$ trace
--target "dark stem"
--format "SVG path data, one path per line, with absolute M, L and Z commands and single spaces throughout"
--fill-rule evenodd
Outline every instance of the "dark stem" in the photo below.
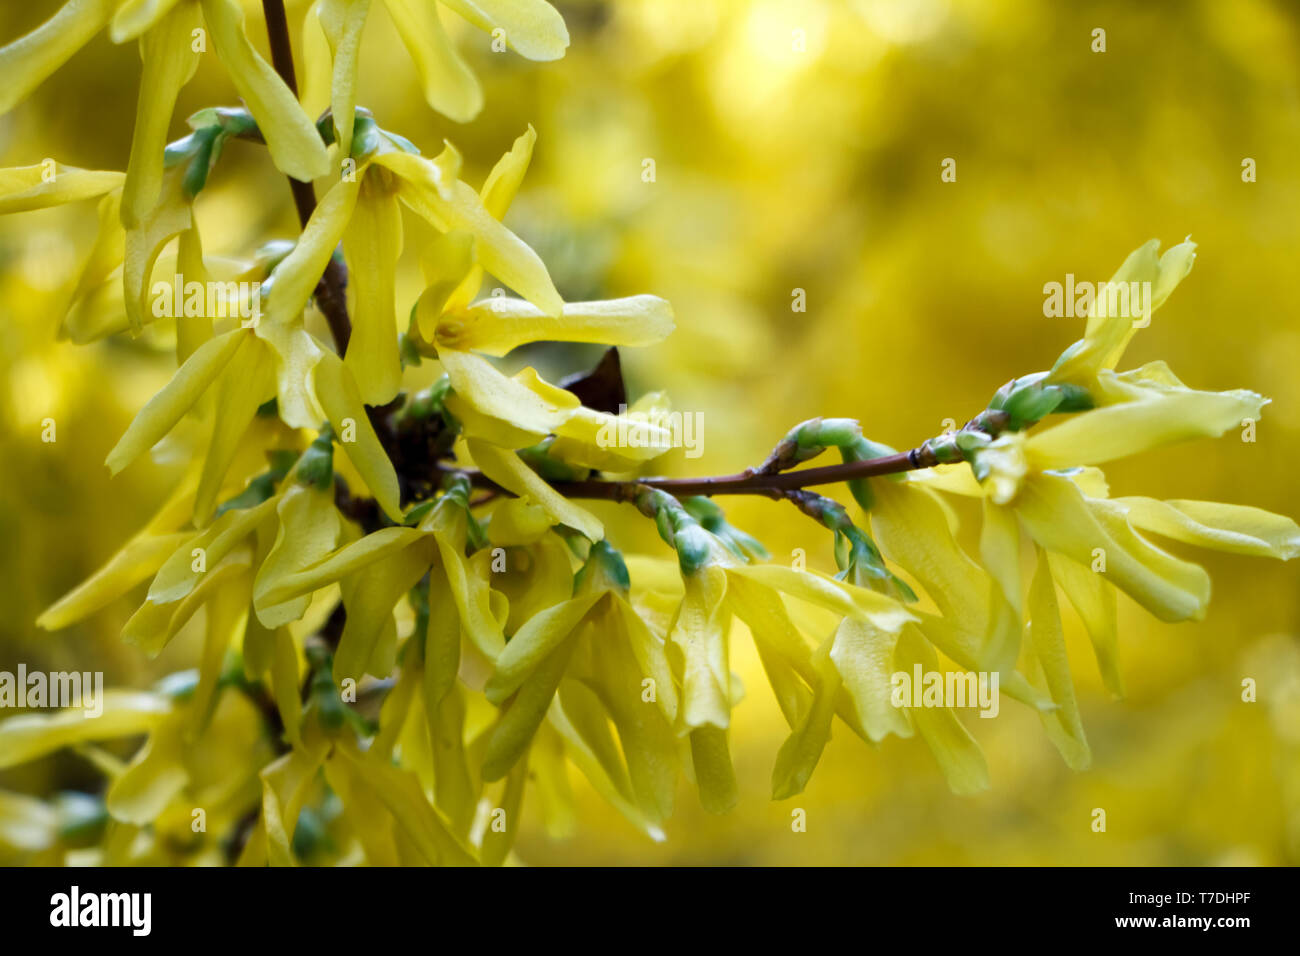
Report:
M 609 481 L 597 479 L 552 482 L 552 487 L 564 497 L 632 502 L 639 490 L 646 487 L 659 489 L 679 497 L 725 495 L 761 495 L 775 499 L 785 498 L 788 491 L 860 478 L 890 475 L 933 466 L 939 462 L 920 448 L 874 459 L 765 475 L 753 469 L 731 475 L 696 478 L 649 478 L 627 481 Z M 480 472 L 466 469 L 465 473 L 474 486 L 510 495 Z
M 346 304 L 347 268 L 336 258 L 332 256 L 315 290 L 315 302 L 327 321 L 340 356 L 345 353 L 350 339 L 351 325 Z M 274 68 L 296 98 L 297 92 L 295 70 L 291 43 L 283 0 L 262 0 Z M 313 185 L 287 176 L 301 226 L 305 228 L 316 208 L 316 198 Z

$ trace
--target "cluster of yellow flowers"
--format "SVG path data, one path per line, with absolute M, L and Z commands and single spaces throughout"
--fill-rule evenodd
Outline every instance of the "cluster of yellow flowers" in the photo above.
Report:
M 1070 767 L 1087 767 L 1089 754 L 1062 639 L 1057 585 L 1083 617 L 1107 686 L 1118 695 L 1116 588 L 1167 622 L 1203 617 L 1210 594 L 1206 571 L 1159 548 L 1147 535 L 1240 553 L 1290 558 L 1300 551 L 1300 529 L 1292 520 L 1241 505 L 1110 497 L 1099 464 L 1191 438 L 1219 435 L 1258 417 L 1265 400 L 1248 391 L 1204 392 L 1185 387 L 1162 362 L 1114 372 L 1135 323 L 1094 309 L 1084 335 L 1049 371 L 1011 381 L 964 430 L 925 442 L 892 474 L 844 473 L 866 517 L 860 528 L 835 501 L 798 489 L 782 493 L 833 532 L 839 575 L 774 563 L 708 499 L 673 496 L 670 483 L 629 478 L 672 446 L 667 399 L 655 392 L 615 415 L 526 369 L 509 377 L 487 360 L 537 340 L 651 346 L 674 328 L 669 303 L 653 296 L 565 304 L 536 253 L 500 223 L 529 166 L 535 134 L 522 134 L 477 191 L 464 181 L 454 147 L 430 159 L 356 105 L 357 50 L 369 3 L 319 0 L 308 15 L 307 55 L 330 63 L 332 111 L 316 124 L 247 40 L 237 0 L 72 0 L 50 23 L 0 51 L 0 108 L 9 108 L 106 24 L 117 43 L 139 37 L 145 66 L 135 139 L 126 175 L 43 164 L 0 171 L 0 213 L 99 198 L 99 229 L 61 331 L 81 343 L 166 320 L 148 306 L 154 278 L 259 283 L 264 306 L 254 323 L 211 311 L 175 320 L 178 372 L 137 416 L 107 459 L 116 474 L 192 416 L 205 423 L 205 447 L 150 523 L 93 576 L 42 614 L 39 626 L 58 630 L 150 581 L 122 637 L 154 655 L 194 619 L 205 634 L 200 666 L 147 691 L 111 691 L 97 720 L 72 710 L 0 723 L 0 768 L 74 746 L 108 777 L 103 811 L 0 794 L 0 820 L 51 854 L 86 845 L 92 862 L 238 862 L 503 863 L 516 833 L 527 783 L 552 834 L 575 826 L 568 764 L 643 832 L 659 839 L 684 772 L 709 810 L 724 811 L 737 800 L 727 733 L 741 690 L 729 666 L 733 618 L 747 626 L 791 731 L 772 772 L 776 799 L 802 792 L 837 718 L 865 741 L 920 734 L 958 793 L 989 785 L 983 754 L 951 707 L 896 707 L 893 675 L 941 671 L 939 654 L 963 669 L 998 675 L 1006 695 L 1035 709 Z M 296 243 L 243 260 L 205 257 L 192 205 L 228 137 L 263 140 L 279 170 L 299 180 L 331 180 Z M 449 44 L 431 2 L 385 0 L 436 107 L 455 119 L 478 112 L 479 87 Z M 533 59 L 556 58 L 568 43 L 562 20 L 543 0 L 445 0 L 447 5 Z M 178 90 L 196 67 L 191 35 L 203 22 L 247 107 L 196 113 L 187 138 L 163 142 Z M 654 521 L 678 560 L 619 554 L 577 494 L 605 482 Z M 773 476 L 834 447 L 852 464 L 893 456 L 845 419 L 818 419 L 794 429 L 756 476 Z M 336 351 L 307 330 L 308 306 L 341 242 L 350 281 L 352 334 Z M 402 245 L 402 205 L 434 227 L 438 237 L 419 253 L 425 289 L 398 335 L 393 270 Z M 1192 267 L 1192 242 L 1159 253 L 1155 240 L 1131 254 L 1111 282 L 1148 282 L 1157 308 Z M 415 396 L 403 393 L 404 367 L 436 360 L 444 377 Z M 978 503 L 977 554 L 959 541 L 964 498 Z M 140 733 L 148 740 L 126 764 L 99 744 Z M 519 295 L 477 299 L 487 274 Z M 1023 546 L 1037 556 L 1029 586 L 1022 577 Z M 644 441 L 610 445 L 631 424 Z

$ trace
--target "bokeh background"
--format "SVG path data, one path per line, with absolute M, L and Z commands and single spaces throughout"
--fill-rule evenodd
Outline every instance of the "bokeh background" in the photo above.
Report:
M 653 292 L 673 301 L 679 328 L 664 345 L 623 354 L 632 394 L 667 388 L 679 410 L 704 412 L 704 457 L 668 461 L 675 474 L 731 472 L 760 459 L 791 424 L 819 414 L 860 417 L 869 436 L 901 448 L 969 418 L 1007 378 L 1048 367 L 1082 323 L 1042 315 L 1044 282 L 1104 278 L 1146 238 L 1200 243 L 1196 268 L 1130 349 L 1126 366 L 1163 357 L 1188 384 L 1211 389 L 1249 387 L 1273 398 L 1252 444 L 1232 434 L 1108 468 L 1113 493 L 1228 500 L 1299 515 L 1300 316 L 1300 7 L 1282 0 L 1066 4 L 1044 0 L 576 0 L 560 4 L 573 40 L 566 59 L 545 65 L 491 52 L 487 35 L 444 17 L 487 92 L 481 117 L 459 126 L 429 111 L 383 4 L 375 3 L 362 54 L 361 102 L 428 153 L 452 140 L 474 185 L 530 122 L 539 134 L 532 170 L 506 222 L 541 252 L 566 299 Z M 892 740 L 875 751 L 840 729 L 805 793 L 781 804 L 768 800 L 770 766 L 786 730 L 745 639 L 733 642 L 749 695 L 737 710 L 733 741 L 742 798 L 730 816 L 707 816 L 684 787 L 664 844 L 649 843 L 580 784 L 581 824 L 573 839 L 551 842 L 529 814 L 517 850 L 524 863 L 1067 864 L 1297 864 L 1300 855 L 1300 569 L 1275 562 L 1205 555 L 1216 596 L 1204 623 L 1164 626 L 1121 597 L 1121 651 L 1127 698 L 1108 698 L 1072 610 L 1065 622 L 1095 767 L 1079 775 L 1064 767 L 1031 713 L 1009 701 L 996 720 L 967 720 L 988 755 L 994 788 L 975 798 L 952 796 L 921 742 Z M 195 655 L 198 634 L 185 634 L 155 663 L 117 641 L 130 600 L 58 635 L 35 630 L 36 614 L 104 561 L 149 515 L 177 473 L 164 454 L 111 482 L 102 460 L 132 416 L 175 368 L 164 331 L 77 348 L 54 334 L 95 228 L 93 202 L 0 219 L 0 669 L 104 669 L 108 683 L 142 685 Z M 139 73 L 138 53 L 99 37 L 0 124 L 0 167 L 57 160 L 89 168 L 125 169 Z M 267 237 L 297 234 L 288 189 L 257 147 L 235 142 L 197 205 L 208 253 L 247 255 Z M 803 546 L 817 566 L 830 568 L 829 538 L 792 510 L 763 500 L 729 502 L 731 520 L 762 536 L 778 559 Z M 65 755 L 0 774 L 0 789 L 39 793 L 97 785 L 86 762 Z M 172 133 L 193 110 L 235 97 L 210 53 L 182 94 Z M 559 376 L 591 365 L 599 350 L 543 346 L 504 361 Z M 53 14 L 59 0 L 0 5 L 0 42 L 19 36 Z M 615 542 L 629 550 L 662 548 L 637 516 L 606 509 Z M 417 296 L 418 224 L 408 217 L 399 311 Z M 1258 680 L 1259 702 L 1241 702 L 1242 678 Z M 807 833 L 790 831 L 794 807 L 808 811 Z M 1107 833 L 1090 829 L 1092 808 L 1107 810 Z M 57 442 L 40 442 L 45 417 L 57 421 Z M 940 182 L 943 159 L 956 159 L 956 182 Z M 1242 182 L 1244 158 L 1256 160 L 1257 182 Z M 1092 52 L 1094 28 L 1106 30 L 1106 52 Z M 791 311 L 794 289 L 806 292 L 806 312 Z M 306 4 L 288 4 L 296 35 Z M 259 13 L 249 33 L 266 49 Z

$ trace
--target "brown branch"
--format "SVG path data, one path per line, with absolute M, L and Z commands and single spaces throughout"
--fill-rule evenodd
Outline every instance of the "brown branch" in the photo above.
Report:
M 659 489 L 678 497 L 726 495 L 759 495 L 782 500 L 792 490 L 868 477 L 890 475 L 934 466 L 939 462 L 921 448 L 874 459 L 765 475 L 754 469 L 731 475 L 696 478 L 666 478 L 656 477 L 624 481 L 612 481 L 597 479 L 551 482 L 552 489 L 567 497 L 632 502 L 640 489 L 647 487 Z M 513 495 L 478 471 L 461 469 L 475 487 L 490 489 L 498 494 Z
M 347 272 L 345 265 L 332 255 L 317 285 L 314 296 L 317 306 L 326 319 L 340 355 L 345 354 L 350 339 L 351 325 L 346 303 Z M 296 98 L 298 94 L 292 49 L 283 0 L 262 0 L 274 68 Z M 305 229 L 316 208 L 316 198 L 313 185 L 287 176 L 301 227 Z

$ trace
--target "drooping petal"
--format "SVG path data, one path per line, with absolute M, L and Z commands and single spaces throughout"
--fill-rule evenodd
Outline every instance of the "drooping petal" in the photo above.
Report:
M 300 571 L 285 575 L 267 586 L 260 596 L 259 603 L 262 607 L 269 607 L 321 589 L 418 541 L 424 535 L 418 529 L 404 527 L 388 527 L 371 533 L 336 550 L 320 561 Z
M 384 0 L 404 45 L 415 64 L 426 101 L 432 108 L 457 123 L 465 123 L 477 116 L 483 105 L 483 93 L 478 80 L 452 44 L 437 13 L 437 4 L 420 0 Z
M 916 619 L 904 606 L 884 595 L 840 581 L 813 569 L 798 570 L 780 565 L 764 564 L 730 566 L 727 570 L 728 576 L 740 576 L 842 615 L 872 622 L 878 627 L 895 632 L 907 622 Z
M 481 413 L 532 433 L 547 434 L 558 428 L 579 406 L 579 400 L 571 393 L 544 382 L 529 368 L 514 377 L 507 377 L 484 359 L 471 353 L 443 350 L 438 357 L 450 379 L 456 394 Z
M 783 799 L 802 793 L 829 738 L 838 694 L 842 683 L 840 674 L 830 657 L 833 638 L 825 641 L 812 658 L 815 677 L 812 704 L 778 751 L 772 774 L 772 799 Z
M 538 62 L 562 58 L 569 43 L 569 35 L 562 16 L 552 5 L 544 0 L 445 0 L 447 5 L 482 30 L 491 33 L 500 28 L 507 44 L 522 56 Z
M 359 183 L 350 179 L 340 179 L 325 193 L 290 253 L 276 265 L 262 290 L 265 303 L 263 322 L 273 325 L 283 323 L 299 317 L 320 280 L 330 259 L 343 236 L 354 209 L 360 187 Z M 360 169 L 356 178 L 365 179 Z
M 482 774 L 485 781 L 497 780 L 504 776 L 524 754 L 551 704 L 573 651 L 576 637 L 571 634 L 554 648 L 523 682 L 502 712 L 491 732 L 483 757 Z
M 361 38 L 369 10 L 370 0 L 321 0 L 317 7 L 319 19 L 330 47 L 333 59 L 333 70 L 331 103 L 339 148 L 339 156 L 350 156 L 357 94 L 357 81 Z
M 1038 566 L 1031 585 L 1029 601 L 1030 627 L 1030 673 L 1038 672 L 1057 708 L 1052 712 L 1039 712 L 1044 728 L 1068 766 L 1075 770 L 1086 770 L 1091 761 L 1090 751 L 1082 725 L 1068 662 L 1053 581 L 1046 554 L 1040 547 L 1038 554 Z
M 1300 554 L 1300 527 L 1290 518 L 1253 507 L 1214 502 L 1187 500 L 1162 501 L 1143 497 L 1123 497 L 1111 500 L 1125 509 L 1130 522 L 1138 528 L 1193 545 L 1232 553 L 1288 560 Z
M 197 67 L 199 57 L 191 42 L 191 35 L 200 22 L 198 5 L 187 2 L 177 6 L 140 39 L 143 67 L 130 155 L 122 200 L 122 220 L 128 228 L 139 225 L 160 196 L 163 178 L 163 165 L 168 129 L 180 89 L 191 79 Z
M 1145 399 L 1100 407 L 1069 417 L 1058 425 L 1033 433 L 1025 444 L 1026 455 L 1034 467 L 1047 470 L 1099 464 L 1176 443 L 1202 437 L 1217 437 L 1232 428 L 1239 427 L 1245 418 L 1258 419 L 1266 400 L 1251 391 L 1204 392 L 1187 389 L 1151 390 Z
M 972 794 L 988 789 L 990 785 L 988 769 L 981 747 L 949 707 L 913 707 L 908 712 L 913 723 L 939 764 L 949 787 L 955 794 Z M 895 668 L 910 675 L 918 663 L 926 673 L 938 670 L 938 658 L 914 627 L 906 627 L 900 636 L 895 654 Z
M 213 428 L 204 461 L 193 513 L 196 526 L 202 527 L 210 521 L 227 471 L 239 450 L 241 440 L 261 405 L 275 395 L 274 366 L 271 349 L 254 335 L 244 335 L 242 347 L 230 358 L 220 376 L 214 393 L 213 414 Z
M 334 504 L 333 485 L 326 489 L 294 482 L 282 492 L 276 505 L 278 525 L 275 541 L 258 570 L 253 589 L 255 614 L 265 628 L 278 628 L 300 618 L 306 611 L 311 598 L 307 595 L 279 604 L 266 604 L 265 595 L 287 576 L 305 569 L 324 559 L 337 544 L 341 530 L 341 518 Z
M 0 49 L 0 115 L 8 112 L 65 63 L 108 23 L 117 0 L 68 0 L 55 15 L 34 30 Z
M 191 198 L 184 189 L 184 163 L 164 171 L 158 202 L 133 226 L 126 230 L 123 270 L 123 291 L 126 313 L 133 331 L 138 332 L 155 310 L 148 308 L 149 281 L 163 248 L 173 239 L 193 227 Z
M 718 814 L 725 813 L 734 808 L 739 798 L 737 783 L 729 752 L 727 730 L 710 725 L 698 727 L 691 732 L 689 738 L 692 762 L 701 804 L 707 812 Z
M 436 552 L 436 544 L 426 536 L 410 546 L 363 567 L 343 581 L 343 597 L 346 614 L 344 628 L 334 659 L 334 675 L 337 680 L 349 679 L 358 680 L 368 671 L 379 677 L 387 677 L 387 670 L 378 670 L 373 661 L 384 628 L 392 626 L 393 610 L 399 600 L 427 572 Z
M 216 568 L 226 556 L 252 534 L 261 523 L 273 513 L 277 503 L 272 499 L 250 508 L 229 510 L 201 532 L 186 539 L 162 565 L 150 586 L 147 600 L 156 605 L 168 604 L 182 599 L 191 593 L 209 568 Z
M 0 721 L 0 769 L 7 769 L 40 757 L 70 745 L 88 741 L 105 740 L 150 732 L 172 712 L 172 703 L 167 697 L 150 692 L 138 691 L 106 690 L 103 695 L 102 714 L 93 718 L 88 711 L 80 708 L 71 708 L 52 713 L 28 713 Z
M 437 345 L 463 351 L 473 350 L 494 356 L 502 356 L 523 344 L 542 341 L 582 342 L 624 346 L 646 346 L 662 341 L 674 328 L 672 308 L 666 300 L 652 295 L 639 295 L 620 299 L 565 304 L 558 318 L 547 315 L 525 300 L 496 296 L 481 300 L 460 312 L 443 316 L 436 329 Z
M 0 215 L 45 208 L 104 195 L 121 186 L 125 178 L 123 172 L 90 170 L 67 166 L 50 161 L 29 166 L 0 169 Z
M 250 335 L 246 330 L 236 329 L 210 340 L 198 349 L 180 368 L 164 388 L 149 400 L 108 455 L 106 463 L 114 475 L 152 447 L 168 433 L 219 375 L 233 355 Z
M 373 406 L 382 406 L 395 398 L 401 383 L 401 364 L 398 347 L 394 296 L 396 265 L 403 244 L 400 211 L 395 193 L 386 188 L 381 170 L 375 170 L 364 177 L 353 215 L 344 238 L 344 247 L 349 266 L 349 280 L 355 295 L 351 337 L 344 361 L 356 380 L 363 402 Z
M 1053 578 L 1066 594 L 1082 621 L 1091 641 L 1101 677 L 1108 691 L 1117 698 L 1124 696 L 1118 657 L 1117 614 L 1115 590 L 1102 574 L 1094 572 L 1067 558 L 1057 555 L 1049 555 L 1049 562 Z
M 140 36 L 162 21 L 181 0 L 121 0 L 113 16 L 109 31 L 110 37 L 114 43 L 120 44 Z
M 1045 549 L 1069 558 L 1086 567 L 1097 567 L 1104 576 L 1164 622 L 1203 618 L 1210 596 L 1210 578 L 1200 566 L 1178 559 L 1155 547 L 1136 533 L 1125 518 L 1123 508 L 1101 499 L 1086 499 L 1067 477 L 1040 475 L 1027 482 L 1017 502 L 1017 512 L 1034 539 Z
M 515 691 L 534 670 L 565 640 L 574 632 L 593 607 L 604 595 L 600 593 L 587 593 L 563 602 L 535 615 L 514 634 L 496 661 L 496 667 L 485 688 L 485 694 L 492 703 L 499 704 Z
M 590 513 L 554 490 L 544 479 L 526 465 L 515 452 L 504 449 L 470 438 L 467 444 L 474 461 L 488 478 L 518 495 L 525 496 L 542 508 L 555 522 L 578 530 L 592 541 L 601 540 L 604 535 L 603 524 Z
M 202 0 L 204 16 L 217 54 L 244 102 L 255 119 L 277 168 L 295 179 L 308 182 L 329 172 L 329 160 L 325 146 L 313 124 L 285 83 L 253 47 L 245 34 L 243 9 L 238 0 Z
M 400 520 L 399 486 L 395 470 L 371 424 L 357 386 L 342 360 L 333 352 L 323 352 L 313 374 L 316 397 L 328 416 L 340 445 L 385 513 L 394 521 Z
M 274 352 L 277 382 L 277 408 L 280 419 L 293 428 L 317 428 L 329 417 L 318 401 L 311 387 L 312 374 L 324 351 L 299 320 L 280 324 L 260 323 L 255 326 L 256 335 L 269 345 Z
M 389 168 L 403 180 L 399 195 L 404 202 L 442 232 L 465 231 L 475 236 L 477 257 L 487 271 L 513 289 L 548 315 L 559 316 L 563 303 L 542 261 L 532 249 L 491 215 L 476 192 L 463 182 L 444 176 L 434 161 L 404 152 L 394 151 L 376 156 L 374 161 Z
M 86 580 L 46 609 L 37 619 L 36 626 L 49 630 L 61 629 L 99 610 L 156 572 L 181 542 L 190 536 L 186 533 L 155 535 L 146 533 L 136 536 Z
M 723 602 L 727 585 L 725 571 L 716 567 L 707 566 L 685 577 L 685 594 L 668 638 L 681 662 L 681 705 L 679 711 L 680 729 L 687 731 L 702 727 L 726 728 L 730 724 L 731 678 L 728 645 L 729 636 Z
M 877 743 L 890 734 L 902 737 L 911 737 L 912 728 L 903 712 L 891 704 L 891 676 L 895 671 L 895 651 L 899 635 L 874 627 L 870 622 L 845 619 L 836 629 L 830 656 L 853 703 L 859 723 L 869 739 Z

